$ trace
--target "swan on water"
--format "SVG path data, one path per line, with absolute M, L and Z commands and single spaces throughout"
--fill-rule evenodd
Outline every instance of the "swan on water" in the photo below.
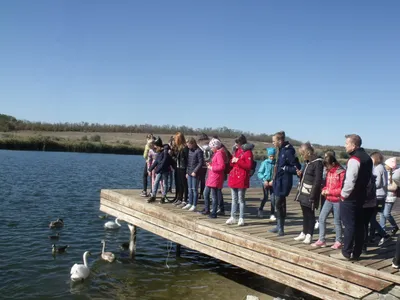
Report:
M 122 226 L 121 225 L 118 221 L 120 219 L 116 218 L 115 221 L 109 221 L 104 224 L 104 228 L 107 229 L 118 229 Z
M 71 280 L 75 282 L 78 281 L 82 281 L 87 278 L 90 274 L 90 269 L 88 266 L 87 261 L 87 257 L 91 255 L 92 254 L 88 251 L 85 251 L 83 255 L 83 264 L 74 264 L 71 269 L 70 275 Z
M 101 256 L 102 259 L 109 262 L 113 262 L 114 261 L 116 257 L 115 256 L 112 252 L 105 252 L 105 247 L 106 243 L 105 240 L 102 240 L 101 242 L 103 245 Z
M 64 226 L 64 222 L 63 219 L 58 219 L 55 221 L 51 221 L 49 225 L 49 228 L 60 228 Z
M 69 246 L 69 245 L 58 247 L 54 244 L 52 246 L 52 252 L 53 254 L 58 253 L 64 253 Z

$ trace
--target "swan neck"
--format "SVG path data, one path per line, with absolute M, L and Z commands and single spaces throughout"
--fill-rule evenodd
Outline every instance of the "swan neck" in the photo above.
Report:
M 121 226 L 121 224 L 120 224 L 118 219 L 116 219 L 115 222 L 118 226 Z
M 102 242 L 103 246 L 102 251 L 103 254 L 105 251 L 105 242 Z
M 88 266 L 87 259 L 88 254 L 86 253 L 84 253 L 83 258 L 84 265 L 87 267 Z

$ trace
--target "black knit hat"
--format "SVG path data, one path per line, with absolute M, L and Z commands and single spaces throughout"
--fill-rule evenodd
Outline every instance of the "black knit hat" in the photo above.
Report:
M 163 145 L 162 139 L 158 136 L 157 137 L 154 142 L 154 145 L 160 147 L 164 146 Z

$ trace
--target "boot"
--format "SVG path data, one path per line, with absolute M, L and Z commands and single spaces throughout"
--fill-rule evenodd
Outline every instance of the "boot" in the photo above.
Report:
M 285 218 L 279 218 L 278 220 L 277 218 L 278 224 L 278 236 L 284 236 L 284 226 Z
M 165 204 L 166 202 L 166 198 L 167 197 L 163 196 L 160 201 L 160 204 Z
M 147 199 L 147 203 L 151 203 L 155 201 L 156 199 L 156 197 L 151 194 L 150 193 L 150 197 Z

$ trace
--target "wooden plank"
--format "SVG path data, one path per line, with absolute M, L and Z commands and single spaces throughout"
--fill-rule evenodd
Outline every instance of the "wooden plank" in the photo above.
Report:
M 247 247 L 253 248 L 260 252 L 264 253 L 269 250 L 269 255 L 277 257 L 290 262 L 294 262 L 311 269 L 315 269 L 323 273 L 334 275 L 357 284 L 364 285 L 372 289 L 379 291 L 388 286 L 393 282 L 400 283 L 400 277 L 368 268 L 354 265 L 348 262 L 342 262 L 329 257 L 312 254 L 311 252 L 293 247 L 288 247 L 287 245 L 257 238 L 231 229 L 227 226 L 221 226 L 202 220 L 195 221 L 205 227 L 217 229 L 219 233 L 224 235 L 229 234 L 241 239 L 241 242 L 247 243 Z M 152 205 L 145 204 L 144 201 L 138 201 L 133 199 L 109 190 L 103 192 L 102 190 L 102 195 L 116 202 L 123 201 L 127 206 L 132 205 L 149 214 L 153 214 L 161 218 L 176 217 L 162 212 L 162 207 L 156 207 Z M 179 222 L 185 222 L 185 226 L 192 229 L 196 226 L 194 222 L 185 216 L 179 216 L 184 219 Z
M 102 201 L 102 205 L 112 208 L 129 215 L 146 221 L 152 224 L 168 230 L 172 230 L 176 233 L 185 236 L 189 236 L 196 241 L 233 254 L 246 259 L 286 273 L 302 278 L 307 278 L 307 280 L 343 293 L 358 298 L 362 297 L 370 293 L 370 290 L 338 279 L 333 277 L 329 276 L 276 259 L 270 257 L 235 245 L 218 240 L 212 237 L 206 236 L 197 232 L 194 234 L 184 228 L 180 228 L 172 224 L 139 212 L 121 205 L 117 205 L 113 202 L 105 200 Z
M 250 271 L 257 274 L 287 285 L 295 288 L 304 292 L 318 297 L 325 300 L 348 300 L 352 298 L 338 293 L 310 283 L 301 279 L 297 279 L 285 274 L 244 259 L 223 251 L 214 248 L 204 244 L 199 243 L 188 238 L 175 233 L 158 227 L 147 222 L 126 214 L 115 209 L 106 206 L 102 206 L 102 211 L 121 218 L 128 222 L 169 240 L 176 242 L 194 250 L 198 251 Z
M 204 225 L 201 221 L 197 222 L 197 228 L 194 222 L 187 222 L 187 220 L 182 219 L 176 220 L 177 217 L 172 214 L 166 214 L 153 206 L 120 199 L 121 200 L 112 202 L 118 203 L 126 207 L 131 207 L 136 210 L 141 211 L 146 214 L 157 218 L 158 219 L 180 224 L 184 227 L 189 229 L 192 231 L 198 230 L 205 235 L 212 236 L 226 242 L 239 245 L 246 248 L 262 253 L 267 254 L 273 257 L 284 260 L 288 262 L 300 265 L 304 267 L 324 273 L 324 274 L 336 276 L 341 279 L 347 280 L 353 283 L 368 287 L 368 288 L 379 291 L 391 284 L 391 283 L 377 279 L 372 278 L 363 274 L 356 273 L 331 264 L 318 262 L 313 259 L 302 257 L 289 251 L 277 249 L 273 247 L 267 246 L 240 237 L 236 232 L 229 234 L 226 232 L 221 232 L 220 229 L 214 229 Z M 101 199 L 102 203 L 107 200 Z

